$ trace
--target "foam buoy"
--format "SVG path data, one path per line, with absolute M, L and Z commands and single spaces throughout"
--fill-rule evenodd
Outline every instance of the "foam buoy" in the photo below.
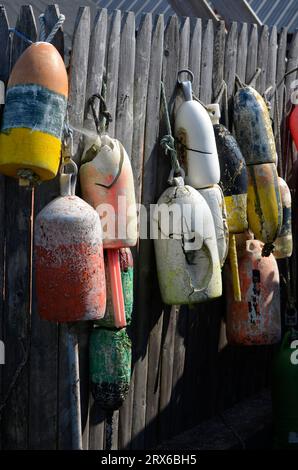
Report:
M 40 181 L 52 179 L 56 176 L 60 163 L 61 141 L 63 126 L 67 103 L 68 89 L 68 78 L 64 63 L 58 51 L 52 44 L 44 42 L 37 42 L 28 47 L 19 58 L 13 68 L 9 79 L 0 136 L 0 172 L 6 175 L 31 181 Z
M 229 294 L 232 289 L 232 278 L 229 265 L 225 266 L 224 274 L 227 296 L 226 295 L 227 337 L 230 344 L 247 345 L 261 345 L 278 343 L 280 339 L 281 335 L 280 295 L 279 282 L 279 273 L 277 263 L 273 255 L 266 257 L 262 257 L 263 244 L 257 240 L 247 240 L 246 234 L 242 234 L 238 237 L 238 264 L 241 292 L 241 301 L 237 301 Z
M 106 303 L 106 290 L 101 226 L 99 216 L 91 206 L 74 194 L 75 183 L 71 182 L 71 174 L 61 173 L 61 195 L 45 206 L 36 218 L 34 235 L 35 243 L 35 256 L 37 307 L 38 313 L 43 319 L 60 322 L 71 322 L 85 320 L 97 320 L 104 316 Z

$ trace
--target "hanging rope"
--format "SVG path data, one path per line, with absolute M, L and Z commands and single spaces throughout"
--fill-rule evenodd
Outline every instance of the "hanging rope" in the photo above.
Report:
M 46 32 L 46 21 L 45 16 L 46 15 L 42 14 L 39 16 L 40 28 L 39 40 L 43 42 L 51 42 L 59 29 L 63 24 L 65 20 L 65 16 L 62 14 L 60 14 L 58 19 L 56 23 L 53 27 L 51 31 L 48 35 L 47 37 Z
M 14 33 L 14 34 L 25 42 L 29 44 L 29 45 L 33 44 L 33 41 L 31 40 L 22 33 L 15 28 L 10 28 L 8 29 L 9 33 Z
M 172 171 L 174 175 L 182 175 L 182 170 L 178 158 L 175 144 L 175 140 L 172 134 L 170 119 L 168 109 L 164 83 L 161 81 L 161 93 L 162 103 L 164 108 L 167 133 L 161 140 L 160 143 L 166 155 L 170 154 Z
M 112 115 L 108 112 L 106 102 L 104 98 L 100 93 L 93 94 L 88 100 L 87 106 L 91 109 L 95 125 L 98 135 L 100 135 L 104 132 L 108 132 L 109 123 L 112 122 Z M 98 115 L 97 115 L 95 107 L 95 102 L 97 98 L 100 103 Z

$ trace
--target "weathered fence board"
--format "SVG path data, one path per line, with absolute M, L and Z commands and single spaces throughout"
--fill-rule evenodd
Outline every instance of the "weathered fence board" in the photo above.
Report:
M 294 34 L 288 52 L 286 29 L 277 36 L 276 28 L 261 27 L 259 37 L 257 26 L 233 24 L 226 29 L 223 22 L 203 21 L 196 19 L 171 17 L 165 29 L 162 15 L 156 18 L 147 13 L 136 33 L 134 14 L 117 11 L 109 15 L 106 9 L 99 10 L 90 32 L 90 11 L 82 6 L 77 14 L 69 71 L 70 82 L 69 119 L 75 128 L 84 127 L 95 130 L 92 114 L 86 111 L 87 100 L 94 93 L 100 92 L 105 81 L 107 106 L 112 115 L 109 133 L 122 141 L 131 159 L 134 175 L 137 202 L 141 200 L 147 209 L 155 202 L 166 187 L 171 161 L 160 148 L 159 141 L 166 133 L 163 108 L 160 104 L 161 78 L 165 85 L 172 126 L 175 108 L 178 104 L 176 82 L 178 69 L 189 67 L 194 73 L 193 91 L 206 105 L 217 97 L 224 79 L 227 83 L 231 106 L 236 74 L 247 83 L 251 82 L 258 66 L 262 69 L 255 86 L 261 92 L 283 79 L 284 73 L 297 65 L 298 34 Z M 226 348 L 219 354 L 217 350 L 220 320 L 225 307 L 224 298 L 192 308 L 163 306 L 157 282 L 153 240 L 141 239 L 135 250 L 135 299 L 133 321 L 129 331 L 133 344 L 133 373 L 130 393 L 122 408 L 114 414 L 113 448 L 149 448 L 224 409 L 267 384 L 272 348 Z M 71 431 L 69 369 L 67 361 L 67 327 L 39 320 L 35 298 L 31 296 L 32 249 L 32 217 L 58 193 L 58 178 L 34 190 L 34 212 L 32 192 L 18 187 L 15 181 L 0 176 L 0 290 L 5 285 L 5 296 L 0 302 L 0 338 L 6 341 L 7 364 L 1 371 L 0 404 L 8 392 L 19 366 L 29 358 L 28 364 L 22 367 L 3 411 L 1 444 L 3 448 L 71 449 Z M 105 445 L 105 413 L 96 406 L 89 392 L 88 365 L 88 340 L 91 325 L 78 326 L 82 415 L 83 448 L 102 449 Z M 4 9 L 0 6 L 0 39 L 1 79 L 6 81 L 10 62 L 8 25 Z M 27 5 L 21 9 L 17 28 L 32 39 L 36 40 L 36 28 L 32 9 Z M 51 29 L 59 14 L 58 8 L 52 4 L 45 12 L 47 32 Z M 27 45 L 14 35 L 12 56 L 12 64 Z M 53 42 L 62 55 L 64 47 L 62 30 L 56 34 Z M 76 162 L 80 160 L 82 135 L 75 131 Z M 279 108 L 283 109 L 283 87 L 279 88 Z M 294 74 L 286 80 L 288 97 Z M 32 300 L 32 322 L 30 317 Z
M 4 413 L 4 420 L 6 432 L 3 436 L 6 448 L 28 448 L 28 418 L 29 386 L 29 374 L 28 361 L 30 344 L 31 302 L 31 269 L 32 189 L 28 189 L 18 186 L 18 182 L 10 178 L 6 178 L 5 234 L 6 242 L 6 276 L 5 297 L 6 301 L 5 310 L 5 337 L 7 361 L 4 370 L 4 394 L 7 393 L 13 382 L 17 379 L 11 391 Z M 20 11 L 16 26 L 26 37 L 34 41 L 36 40 L 36 26 L 33 11 L 30 6 L 23 6 Z M 28 43 L 14 35 L 12 46 L 12 56 L 11 65 L 13 66 L 22 52 L 28 47 Z
M 29 436 L 29 447 L 33 449 L 56 449 L 57 421 L 57 404 L 58 398 L 57 394 L 58 372 L 58 352 L 57 348 L 58 336 L 58 328 L 56 324 L 40 319 L 37 310 L 36 299 L 33 295 L 31 334 L 30 367 Z M 41 185 L 35 189 L 34 200 L 34 215 L 36 216 L 43 207 L 55 197 L 59 194 L 59 182 L 57 177 L 54 180 Z M 45 30 L 48 35 L 59 17 L 59 8 L 54 5 L 47 7 L 45 14 Z M 63 32 L 60 27 L 54 38 L 53 44 L 64 58 L 64 37 Z M 35 287 L 35 277 L 33 268 L 33 292 Z M 45 422 L 49 423 L 45 429 L 44 424 Z M 41 410 L 36 414 L 36 409 Z

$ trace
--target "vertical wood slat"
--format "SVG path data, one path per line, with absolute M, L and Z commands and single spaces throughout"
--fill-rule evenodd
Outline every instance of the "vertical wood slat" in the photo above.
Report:
M 89 98 L 94 94 L 101 93 L 104 73 L 106 51 L 107 33 L 107 9 L 100 9 L 97 13 L 92 27 L 89 48 L 88 68 L 86 90 L 86 105 Z M 104 422 L 105 414 L 103 410 L 98 407 L 89 391 L 90 406 L 89 427 L 89 443 L 88 448 L 92 450 L 103 449 L 104 445 L 104 433 L 105 429 Z M 91 130 L 95 133 L 96 131 L 94 120 L 91 110 L 87 109 L 84 123 L 84 127 Z M 99 104 L 96 100 L 95 105 L 96 112 L 98 112 Z
M 287 42 L 287 28 L 282 28 L 279 37 L 278 45 L 277 64 L 277 69 L 276 82 L 278 85 L 283 78 L 286 70 L 286 64 Z M 278 93 L 279 111 L 281 117 L 283 108 L 283 96 L 284 92 L 283 85 L 279 87 Z
M 57 394 L 58 368 L 58 329 L 56 324 L 40 319 L 38 315 L 35 295 L 33 295 L 32 316 L 30 368 L 29 424 L 29 448 L 34 449 L 55 449 L 57 441 L 57 406 L 58 398 Z M 34 216 L 49 202 L 59 194 L 59 179 L 58 177 L 51 181 L 44 183 L 35 189 Z M 55 5 L 49 5 L 45 12 L 46 34 L 49 34 L 56 22 L 59 16 L 59 8 Z M 52 42 L 63 57 L 64 55 L 64 37 L 63 32 L 60 27 Z M 33 294 L 35 294 L 35 271 L 33 267 Z M 35 413 L 37 408 L 40 413 Z
M 170 433 L 169 424 L 171 417 L 171 408 L 170 404 L 173 373 L 174 337 L 176 327 L 177 311 L 176 307 L 165 306 L 163 314 L 162 346 L 161 351 L 161 380 L 160 384 L 159 419 L 159 423 L 160 437 L 161 441 L 169 437 Z M 177 56 L 179 58 L 179 26 L 177 17 L 173 16 L 170 20 L 165 31 L 164 44 L 163 70 L 162 74 L 170 115 L 173 112 L 176 93 L 178 66 Z M 161 193 L 168 185 L 167 180 L 170 168 L 168 158 L 161 153 L 158 162 L 158 189 Z M 163 114 L 160 127 L 161 137 L 167 133 L 165 126 L 164 113 Z
M 144 150 L 146 111 L 150 61 L 151 53 L 152 19 L 152 14 L 145 14 L 138 29 L 136 40 L 136 45 L 133 99 L 133 137 L 131 161 L 134 176 L 136 199 L 137 203 L 141 202 L 142 185 Z M 123 406 L 120 411 L 119 430 L 119 448 L 126 448 L 130 443 L 132 435 L 132 425 L 134 401 L 134 382 L 135 374 L 132 372 L 131 382 L 129 394 Z M 138 248 L 133 249 L 134 259 L 134 271 L 135 285 L 134 294 L 136 299 L 137 284 L 139 265 L 138 252 Z M 142 396 L 140 397 L 139 393 L 146 393 L 146 387 L 139 389 L 137 384 L 135 392 L 140 399 L 139 404 L 143 402 Z M 141 405 L 137 416 L 141 418 L 143 428 L 145 420 L 143 414 L 143 409 Z M 147 375 L 147 370 L 145 367 L 142 372 Z
M 131 158 L 133 134 L 133 104 L 134 100 L 133 89 L 134 79 L 135 57 L 135 20 L 133 12 L 123 14 L 121 31 L 120 48 L 119 67 L 118 71 L 119 75 L 118 83 L 116 112 L 115 125 L 115 137 L 121 141 L 129 156 Z M 127 425 L 122 430 L 121 443 L 125 446 L 130 440 L 131 426 L 129 425 L 131 418 L 131 414 L 127 413 L 127 407 L 130 402 L 129 398 L 125 406 L 123 412 L 127 421 Z M 118 440 L 120 412 L 116 411 L 114 414 L 114 424 L 118 422 L 117 429 L 115 424 L 114 427 L 112 449 L 118 449 Z
M 237 66 L 236 70 L 237 74 L 242 81 L 245 82 L 246 69 L 246 65 L 248 52 L 248 25 L 244 22 L 241 27 L 241 30 L 239 34 L 238 43 L 237 65 Z
M 202 37 L 202 47 L 201 70 L 201 87 L 199 96 L 201 101 L 206 104 L 211 103 L 212 95 L 212 85 L 213 63 L 213 53 L 214 35 L 213 20 L 208 20 L 207 24 L 203 30 Z
M 179 307 L 172 309 L 171 315 L 175 315 L 176 319 L 174 321 L 175 325 L 174 338 L 173 365 L 172 384 L 171 405 L 170 436 L 180 431 L 182 415 L 182 409 L 181 405 L 183 396 L 183 386 L 182 379 L 184 371 L 185 353 L 185 333 L 187 329 L 188 315 L 187 310 L 183 313 L 181 312 Z M 188 18 L 186 18 L 181 29 L 180 34 L 179 68 L 179 69 L 188 68 L 189 62 L 190 40 L 190 23 Z M 180 102 L 177 95 L 176 104 Z
M 238 27 L 237 23 L 233 22 L 230 28 L 226 42 L 225 55 L 225 61 L 224 74 L 227 87 L 228 99 L 233 95 L 235 79 L 237 60 L 238 33 Z
M 200 93 L 200 84 L 201 62 L 201 53 L 202 27 L 202 23 L 201 19 L 197 18 L 194 23 L 193 28 L 191 32 L 190 44 L 189 61 L 189 69 L 193 72 L 194 76 L 194 80 L 192 85 L 193 87 L 193 91 L 197 97 Z
M 251 27 L 251 29 L 248 44 L 247 62 L 246 73 L 246 83 L 250 83 L 256 71 L 257 67 L 257 62 L 258 40 L 258 30 L 257 25 L 253 24 Z M 253 83 L 252 86 L 254 85 Z
M 145 441 L 143 435 L 141 442 L 137 443 L 140 449 L 140 444 L 145 448 L 151 448 L 157 443 L 158 435 L 158 417 L 160 382 L 160 367 L 159 369 L 161 343 L 162 323 L 163 319 L 161 313 L 162 309 L 156 276 L 152 275 L 156 269 L 154 259 L 154 249 L 152 239 L 140 240 L 140 246 L 139 303 L 139 325 L 145 320 L 146 324 L 141 337 L 138 348 L 139 364 L 138 370 L 141 371 L 144 363 L 148 364 L 148 375 L 143 379 L 143 383 L 146 388 L 145 426 Z M 162 62 L 164 50 L 164 19 L 160 14 L 155 25 L 152 38 L 147 100 L 143 182 L 142 201 L 148 212 L 150 203 L 154 203 L 159 194 L 157 192 L 157 172 L 159 153 L 159 138 L 160 96 L 160 84 L 162 76 Z
M 133 140 L 131 157 L 131 161 L 134 177 L 136 197 L 137 204 L 141 201 L 142 187 L 143 164 L 144 148 L 145 130 L 147 95 L 149 73 L 149 69 L 151 53 L 152 14 L 146 14 L 143 18 L 138 30 L 136 42 L 135 72 L 134 75 L 134 100 L 133 121 L 134 125 L 133 132 Z
M 271 31 L 269 41 L 268 58 L 268 62 L 266 80 L 266 89 L 271 86 L 274 87 L 276 78 L 277 62 L 277 53 L 278 49 L 277 44 L 277 29 L 275 25 Z M 274 115 L 274 111 L 275 101 L 274 96 L 271 102 L 271 117 L 275 116 Z
M 119 10 L 115 10 L 112 15 L 110 19 L 110 23 L 108 43 L 107 70 L 106 78 L 107 82 L 106 100 L 107 106 L 108 111 L 110 112 L 112 117 L 112 121 L 109 126 L 109 133 L 113 138 L 115 131 L 115 125 L 116 111 L 117 99 L 118 77 L 120 50 L 120 43 L 121 21 L 121 13 Z
M 10 51 L 11 42 L 8 29 L 9 25 L 5 8 L 6 7 L 0 6 L 0 63 L 2 64 L 0 74 L 0 80 L 6 85 L 9 73 Z M 5 269 L 5 223 L 5 177 L 0 174 L 0 292 L 4 293 L 5 283 L 4 271 Z M 0 300 L 0 341 L 4 341 L 4 299 L 2 294 Z M 3 382 L 2 378 L 3 374 L 3 364 L 0 367 L 0 404 L 4 400 L 3 387 Z M 0 104 L 0 117 L 2 117 L 3 106 Z M 0 435 L 0 450 L 2 447 L 2 432 Z M 1 421 L 2 413 L 0 409 L 0 427 L 1 425 Z
M 3 372 L 4 376 L 4 393 L 6 393 L 16 373 L 18 366 L 23 365 L 9 398 L 4 414 L 5 434 L 4 432 L 5 448 L 12 449 L 26 449 L 28 445 L 28 414 L 29 384 L 29 369 L 28 365 L 30 341 L 31 289 L 31 250 L 32 212 L 33 190 L 19 187 L 17 181 L 6 177 L 5 211 L 6 261 L 5 323 L 6 364 Z M 20 10 L 16 26 L 25 36 L 34 41 L 36 40 L 36 26 L 32 6 L 23 6 Z M 14 36 L 12 44 L 12 66 L 24 50 L 28 47 L 28 43 Z
M 225 42 L 225 24 L 222 20 L 216 26 L 214 34 L 213 62 L 213 74 L 212 78 L 213 92 L 213 97 L 216 98 L 221 88 L 224 78 L 224 64 Z
M 90 34 L 90 14 L 89 7 L 80 7 L 77 14 L 75 27 L 72 44 L 72 52 L 70 60 L 69 73 L 69 89 L 68 112 L 70 125 L 76 128 L 81 128 L 84 122 L 86 85 L 88 65 L 88 57 Z M 58 430 L 58 449 L 69 449 L 72 445 L 70 393 L 69 370 L 67 348 L 68 326 L 63 325 L 59 325 L 59 372 L 58 395 L 58 413 L 59 417 Z M 88 365 L 88 324 L 82 324 L 77 326 L 79 345 L 80 377 L 81 405 L 82 405 L 82 421 L 83 447 L 88 449 L 88 439 L 89 435 L 88 422 L 88 402 L 89 388 Z M 81 134 L 78 132 L 74 132 L 74 154 L 73 158 L 78 164 L 80 157 L 80 148 Z
M 268 26 L 264 25 L 262 28 L 262 31 L 260 37 L 258 51 L 258 68 L 260 68 L 261 72 L 257 80 L 256 85 L 256 89 L 262 94 L 264 93 L 266 86 L 266 79 L 268 60 L 269 33 Z

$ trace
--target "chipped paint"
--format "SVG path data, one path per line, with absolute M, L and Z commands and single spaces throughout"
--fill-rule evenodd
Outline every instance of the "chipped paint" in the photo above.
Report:
M 274 249 L 273 253 L 276 259 L 280 259 L 292 256 L 293 247 L 292 228 L 291 198 L 291 193 L 286 182 L 281 178 L 279 176 L 278 181 L 281 196 L 283 212 L 283 220 L 281 229 L 280 234 L 274 243 Z
M 181 138 L 182 144 L 177 150 L 182 150 L 182 160 L 184 164 L 185 178 L 186 183 L 197 189 L 204 188 L 219 183 L 220 177 L 220 171 L 217 151 L 212 123 L 209 114 L 201 104 L 195 101 L 185 101 L 179 108 L 176 115 L 175 124 L 175 138 Z
M 176 188 L 168 188 L 160 197 L 153 215 L 153 223 L 158 225 L 158 239 L 154 240 L 158 276 L 160 289 L 163 301 L 168 305 L 191 304 L 197 303 L 221 296 L 222 290 L 221 271 L 213 219 L 209 208 L 205 200 L 196 190 L 189 186 L 180 186 Z M 161 204 L 178 204 L 183 214 L 183 207 L 187 205 L 191 208 L 191 227 L 186 227 L 180 217 L 180 238 L 161 239 L 162 234 L 158 219 L 158 209 Z
M 83 198 L 95 209 L 97 210 L 103 222 L 102 226 L 103 230 L 103 238 L 104 248 L 110 248 L 115 249 L 123 247 L 135 246 L 137 242 L 137 218 L 133 174 L 129 158 L 122 144 L 117 140 L 104 135 L 99 142 L 95 136 L 96 144 L 100 149 L 92 161 L 82 164 L 80 171 L 80 180 Z M 107 206 L 113 208 L 113 214 L 107 213 Z M 88 149 L 92 143 L 88 140 Z
M 36 286 L 38 310 L 41 317 L 48 320 L 61 322 L 99 319 L 104 315 L 106 299 L 106 292 L 102 241 L 101 236 L 101 227 L 98 214 L 87 203 L 75 196 L 57 197 L 38 214 L 35 223 L 35 254 Z
M 223 266 L 226 259 L 228 253 L 229 241 L 229 231 L 227 221 L 227 214 L 226 207 L 222 191 L 218 185 L 214 185 L 213 187 L 203 189 L 198 191 L 206 201 L 210 209 L 213 218 L 216 236 L 217 240 L 217 244 L 221 266 Z
M 241 255 L 238 260 L 238 264 L 242 299 L 241 302 L 236 302 L 231 294 L 232 292 L 232 277 L 230 268 L 227 264 L 224 271 L 224 277 L 226 289 L 227 315 L 227 336 L 230 344 L 249 345 L 274 344 L 280 341 L 281 333 L 280 300 L 279 277 L 279 273 L 276 261 L 272 254 L 266 258 L 262 257 L 262 252 L 263 244 L 256 240 L 248 240 L 244 242 L 247 250 L 238 250 Z
M 270 115 L 266 103 L 260 94 L 253 87 L 244 87 L 237 92 L 234 98 L 234 122 L 236 138 L 247 165 L 252 165 L 268 163 L 276 163 L 276 152 L 275 141 L 272 129 Z
M 248 188 L 247 211 L 249 227 L 254 234 L 256 238 L 266 244 L 273 243 L 279 234 L 282 223 L 282 209 L 281 198 L 279 189 L 277 172 L 275 163 L 269 164 L 248 166 L 249 183 Z

